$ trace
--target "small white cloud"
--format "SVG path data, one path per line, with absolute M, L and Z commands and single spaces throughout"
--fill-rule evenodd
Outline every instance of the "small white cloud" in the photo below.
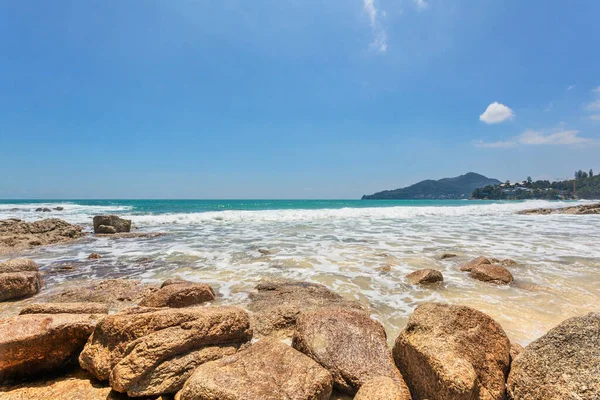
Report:
M 422 10 L 427 8 L 429 4 L 428 3 L 426 0 L 414 0 L 415 4 L 418 9 Z
M 380 22 L 378 17 L 379 11 L 376 7 L 375 0 L 363 0 L 363 7 L 369 18 L 372 32 L 373 32 L 374 38 L 370 45 L 370 48 L 380 53 L 385 53 L 387 50 L 387 34 Z M 386 13 L 383 9 L 381 15 L 385 17 Z
M 535 145 L 571 145 L 594 144 L 598 143 L 596 140 L 579 136 L 579 131 L 575 130 L 560 130 L 556 132 L 546 134 L 540 131 L 530 129 L 517 136 L 505 141 L 489 142 L 478 141 L 474 143 L 476 147 L 489 148 L 508 148 L 520 145 L 528 146 Z
M 514 114 L 513 110 L 506 106 L 497 102 L 494 102 L 489 105 L 482 115 L 481 113 L 479 120 L 488 124 L 493 124 L 500 123 L 507 120 L 514 118 Z
M 593 94 L 594 93 L 600 94 L 600 86 L 597 87 L 593 89 L 592 90 Z
M 595 121 L 600 121 L 600 114 L 593 114 L 595 115 L 591 115 L 587 117 L 589 119 Z
M 517 144 L 517 142 L 513 140 L 506 141 L 486 142 L 480 140 L 474 143 L 476 147 L 487 148 L 506 148 L 515 147 Z
M 575 88 L 575 85 L 569 85 L 566 90 L 569 91 Z
M 600 110 L 600 100 L 595 100 L 587 105 L 586 108 L 589 111 L 595 111 Z

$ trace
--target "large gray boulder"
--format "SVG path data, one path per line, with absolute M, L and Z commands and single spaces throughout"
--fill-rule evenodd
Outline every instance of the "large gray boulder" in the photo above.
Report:
M 529 399 L 560 400 L 595 400 L 600 399 L 600 313 L 590 313 L 584 316 L 571 318 L 563 322 L 540 338 L 529 344 L 512 363 L 507 385 L 509 396 L 514 400 Z
M 101 215 L 93 217 L 93 221 L 94 233 L 102 233 L 106 234 L 126 232 L 130 232 L 131 228 L 131 220 L 121 218 L 115 215 Z

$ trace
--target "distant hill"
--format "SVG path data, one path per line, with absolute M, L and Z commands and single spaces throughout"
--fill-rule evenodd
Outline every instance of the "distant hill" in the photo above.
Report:
M 372 195 L 363 195 L 362 200 L 381 199 L 455 199 L 470 198 L 474 190 L 480 188 L 490 185 L 496 185 L 501 183 L 499 180 L 486 177 L 480 174 L 471 172 L 454 178 L 446 178 L 438 180 L 425 180 L 404 188 L 379 192 Z

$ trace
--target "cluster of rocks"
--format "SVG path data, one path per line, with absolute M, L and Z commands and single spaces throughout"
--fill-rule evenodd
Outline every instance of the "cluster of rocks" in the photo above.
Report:
M 99 234 L 108 234 L 123 233 L 130 232 L 131 228 L 132 222 L 131 220 L 121 218 L 115 215 L 102 215 L 93 217 L 93 225 L 94 233 Z
M 26 222 L 19 219 L 14 219 L 0 220 L 0 254 L 18 251 L 36 246 L 68 242 L 82 237 L 85 235 L 82 227 L 68 223 L 62 220 L 55 218 L 51 218 L 33 222 Z
M 72 294 L 62 299 L 89 300 L 84 302 L 34 304 L 23 308 L 20 315 L 0 321 L 0 377 L 0 397 L 10 399 L 44 399 L 55 394 L 62 398 L 89 400 L 133 397 L 187 400 L 330 399 L 334 392 L 346 394 L 360 400 L 462 399 L 503 400 L 508 396 L 513 399 L 597 399 L 600 395 L 600 313 L 569 319 L 523 349 L 511 343 L 501 326 L 489 316 L 470 307 L 428 302 L 417 307 L 389 350 L 384 326 L 369 316 L 369 310 L 360 304 L 345 300 L 322 285 L 300 282 L 274 282 L 258 284 L 247 308 L 206 305 L 216 297 L 210 286 L 172 278 L 153 290 L 137 292 L 136 304 L 108 315 L 109 302 L 116 292 L 111 284 L 95 285 L 95 297 Z M 64 376 L 56 378 L 57 371 L 62 371 Z
M 583 215 L 589 215 L 600 214 L 600 203 L 596 203 L 594 204 L 580 205 L 561 208 L 541 208 L 524 210 L 517 212 L 517 214 L 526 215 L 537 215 L 560 214 Z
M 57 211 L 63 211 L 64 209 L 64 208 L 59 206 L 51 209 L 46 207 L 40 207 L 35 209 L 36 212 L 51 212 L 52 210 Z

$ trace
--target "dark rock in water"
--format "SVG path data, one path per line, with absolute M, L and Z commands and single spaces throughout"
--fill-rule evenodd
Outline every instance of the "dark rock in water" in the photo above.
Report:
M 95 233 L 108 234 L 113 234 L 117 233 L 116 227 L 104 225 L 99 225 L 95 231 Z
M 590 313 L 584 316 L 571 318 L 563 322 L 540 338 L 529 344 L 513 362 L 507 384 L 508 392 L 512 399 L 533 399 L 556 400 L 570 399 L 585 400 L 595 400 L 600 399 L 600 313 Z
M 453 258 L 457 257 L 457 255 L 453 253 L 442 253 L 439 257 L 439 259 L 443 260 L 446 259 Z
M 559 214 L 586 215 L 600 214 L 600 203 L 596 203 L 594 204 L 590 204 L 574 206 L 553 209 L 547 208 L 543 208 L 524 210 L 517 212 L 517 214 L 526 215 L 536 215 Z
M 370 379 L 380 376 L 385 376 L 391 378 L 399 385 L 405 396 L 410 397 L 408 388 L 394 363 L 387 345 L 385 330 L 381 324 L 371 319 L 367 313 L 360 310 L 337 308 L 331 307 L 301 313 L 297 320 L 293 341 L 293 347 L 315 360 L 332 374 L 335 388 L 346 393 L 353 394 Z
M 159 290 L 145 296 L 138 305 L 145 307 L 167 307 L 178 308 L 191 306 L 214 300 L 215 296 L 213 289 L 209 285 L 187 282 L 185 283 L 173 283 L 166 286 L 163 285 Z
M 475 266 L 471 269 L 471 277 L 478 280 L 491 283 L 498 284 L 508 284 L 514 281 L 514 278 L 510 272 L 504 267 L 500 265 L 494 264 L 483 264 Z
M 371 379 L 361 386 L 353 400 L 413 400 L 408 389 L 404 390 L 399 384 L 389 377 L 382 376 Z
M 38 293 L 42 286 L 42 278 L 38 270 L 38 266 L 33 260 L 22 258 L 17 258 L 0 263 L 0 301 L 4 301 L 26 297 L 34 295 Z
M 466 272 L 470 272 L 471 271 L 473 267 L 480 265 L 487 264 L 491 264 L 491 262 L 488 258 L 481 256 L 480 256 L 466 263 L 461 264 L 459 268 L 462 271 Z
M 251 302 L 247 307 L 253 313 L 251 317 L 255 335 L 262 336 L 274 334 L 281 336 L 291 336 L 300 312 L 331 306 L 338 306 L 343 308 L 366 309 L 359 303 L 345 300 L 339 295 L 332 292 L 323 285 L 305 282 L 286 281 L 288 282 L 263 282 L 256 286 L 257 291 L 249 295 Z
M 101 316 L 81 314 L 37 314 L 33 315 L 22 315 L 0 321 L 0 374 L 0 382 L 10 379 L 37 377 L 38 373 L 53 371 L 63 367 L 71 360 L 77 357 Z
M 211 400 L 274 400 L 278 399 L 295 400 L 329 400 L 332 390 L 332 378 L 330 373 L 310 358 L 277 340 L 272 338 L 265 338 L 232 356 L 201 365 L 191 376 L 177 396 L 179 400 L 196 400 L 200 399 Z
M 140 308 L 108 316 L 98 324 L 79 358 L 80 365 L 100 380 L 109 380 L 111 387 L 121 393 L 127 392 L 129 396 L 155 396 L 179 391 L 194 369 L 204 363 L 234 353 L 239 346 L 253 338 L 247 313 L 239 308 L 229 307 L 203 307 L 186 309 L 163 309 L 156 311 L 152 309 Z
M 430 269 L 423 269 L 421 270 L 415 271 L 407 275 L 406 277 L 409 283 L 414 284 L 420 284 L 422 285 L 440 282 L 444 281 L 443 280 L 443 276 L 441 272 L 436 270 Z
M 108 314 L 108 306 L 100 303 L 38 303 L 25 306 L 20 312 L 19 315 L 34 314 Z
M 94 252 L 95 253 L 91 253 L 88 257 L 88 259 L 99 259 L 103 257 L 99 254 Z
M 509 369 L 510 355 L 510 341 L 500 325 L 486 314 L 468 307 L 436 303 L 426 303 L 417 307 L 409 319 L 406 327 L 397 338 L 393 350 L 394 359 L 415 399 L 440 400 L 444 399 L 471 400 L 503 400 L 505 396 L 505 384 Z
M 130 232 L 131 228 L 131 220 L 124 219 L 119 217 L 115 215 L 102 215 L 100 216 L 94 216 L 93 221 L 94 233 L 111 233 Z M 103 225 L 106 227 L 111 227 L 115 229 L 113 231 L 104 227 L 102 232 L 99 228 Z
M 43 207 L 42 212 L 51 212 L 51 209 L 49 208 L 44 208 Z
M 44 245 L 67 242 L 77 239 L 85 235 L 80 227 L 55 218 L 51 218 L 33 222 L 30 223 L 18 220 L 0 220 L 0 254 L 7 252 L 12 252 L 29 248 L 36 245 Z
M 41 208 L 36 208 L 35 211 L 38 212 L 42 212 L 43 210 L 43 208 L 39 207 Z
M 59 206 L 58 207 L 54 207 L 53 210 L 58 211 L 63 211 L 64 209 L 63 207 Z

